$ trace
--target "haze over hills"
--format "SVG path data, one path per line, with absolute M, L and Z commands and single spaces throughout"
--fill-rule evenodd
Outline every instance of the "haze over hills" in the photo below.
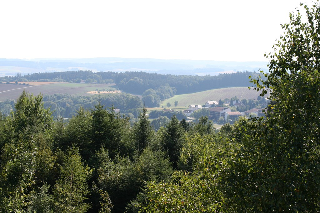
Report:
M 250 71 L 267 70 L 267 62 L 262 61 L 258 62 L 256 61 L 246 62 L 224 61 L 196 60 L 176 60 L 140 58 L 113 58 L 87 58 L 65 59 L 0 59 L 0 76 L 11 76 L 21 72 L 21 75 L 42 72 L 73 71 L 83 70 L 102 71 L 112 71 L 116 72 L 131 71 L 142 71 L 163 74 L 188 75 L 217 75 L 220 73 L 243 71 Z

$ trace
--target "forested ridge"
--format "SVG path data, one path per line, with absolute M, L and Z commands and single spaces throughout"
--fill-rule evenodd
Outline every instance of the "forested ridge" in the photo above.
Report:
M 176 95 L 192 93 L 214 89 L 232 87 L 248 87 L 253 85 L 249 80 L 249 76 L 256 78 L 261 75 L 260 73 L 252 72 L 240 72 L 224 74 L 220 74 L 216 76 L 171 75 L 169 74 L 166 75 L 154 73 L 138 72 L 103 72 L 81 71 L 65 71 L 67 72 L 36 73 L 25 75 L 18 74 L 15 76 L 8 76 L 0 78 L 0 82 L 25 82 L 33 81 L 44 82 L 59 82 L 82 83 L 91 83 L 111 85 L 114 84 L 113 89 L 122 91 L 122 93 L 127 93 L 133 95 L 140 95 L 142 98 L 142 104 L 147 107 L 159 107 L 161 102 Z M 119 100 L 115 100 L 116 104 L 115 104 L 117 108 L 125 108 L 129 105 L 123 106 L 117 104 L 126 99 L 130 102 L 132 98 L 120 96 Z M 66 113 L 66 117 L 70 117 L 70 113 Z M 134 109 L 135 105 L 134 103 L 130 109 Z M 51 105 L 54 109 L 55 104 Z
M 16 76 L 9 76 L 1 78 L 4 81 L 55 81 L 78 82 L 84 80 L 88 82 L 105 83 L 115 83 L 119 89 L 129 93 L 140 94 L 149 89 L 158 89 L 159 87 L 168 85 L 176 90 L 177 94 L 182 94 L 186 93 L 202 91 L 216 88 L 227 87 L 244 87 L 252 85 L 248 80 L 249 75 L 258 75 L 258 73 L 246 72 L 241 72 L 226 74 L 220 74 L 216 76 L 202 76 L 180 75 L 166 75 L 154 73 L 140 72 L 103 72 L 81 71 L 65 71 L 67 72 L 35 73 L 22 76 L 19 74 Z
M 270 103 L 265 111 L 266 117 L 248 119 L 243 118 L 231 125 L 226 123 L 219 131 L 214 129 L 207 117 L 201 117 L 197 123 L 188 123 L 173 116 L 168 123 L 157 131 L 151 128 L 146 109 L 141 111 L 137 122 L 131 125 L 128 117 L 121 116 L 112 109 L 106 109 L 99 103 L 91 110 L 80 110 L 69 122 L 53 121 L 50 111 L 44 108 L 41 96 L 34 96 L 24 92 L 16 103 L 14 111 L 8 117 L 1 119 L 0 140 L 0 212 L 7 212 L 320 212 L 320 206 L 320 118 L 320 57 L 319 53 L 320 15 L 319 1 L 308 7 L 304 4 L 299 12 L 290 14 L 290 23 L 282 25 L 284 33 L 273 47 L 273 52 L 267 55 L 269 61 L 269 73 L 265 73 L 265 78 L 251 78 L 256 90 L 261 91 L 261 96 L 269 93 Z
M 68 71 L 64 72 L 42 73 L 35 73 L 22 76 L 20 73 L 15 76 L 7 76 L 0 79 L 3 82 L 26 82 L 31 81 L 58 82 L 85 83 L 109 84 L 114 84 L 113 89 L 120 90 L 124 93 L 142 96 L 142 103 L 147 107 L 159 107 L 161 102 L 162 101 L 175 95 L 192 93 L 214 89 L 232 87 L 248 87 L 253 85 L 249 80 L 249 76 L 256 78 L 261 75 L 260 73 L 252 72 L 241 72 L 222 74 L 215 76 L 169 75 L 170 74 L 164 75 L 155 73 L 137 72 L 103 72 L 81 71 Z

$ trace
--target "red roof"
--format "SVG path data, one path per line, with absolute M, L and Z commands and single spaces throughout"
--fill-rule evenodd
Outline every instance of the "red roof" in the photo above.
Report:
M 247 110 L 246 113 L 248 113 L 259 112 L 259 109 L 261 112 L 261 109 L 253 108 L 254 109 Z
M 220 112 L 228 108 L 226 107 L 213 107 L 215 108 L 210 108 L 209 111 L 213 111 Z

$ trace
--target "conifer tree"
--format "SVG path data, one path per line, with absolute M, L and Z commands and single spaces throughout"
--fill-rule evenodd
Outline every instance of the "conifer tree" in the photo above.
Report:
M 125 135 L 126 131 L 129 127 L 129 123 L 127 118 L 124 118 L 119 115 L 115 113 L 114 108 L 111 108 L 110 111 L 104 109 L 100 102 L 91 113 L 92 115 L 92 143 L 93 141 L 92 147 L 94 150 L 98 150 L 102 147 L 108 149 L 110 157 L 113 159 L 117 155 L 125 151 L 125 144 L 123 138 Z
M 184 131 L 175 115 L 171 118 L 171 121 L 166 125 L 164 133 L 162 136 L 161 140 L 161 144 L 164 150 L 168 155 L 170 161 L 175 169 L 177 168 L 177 163 L 179 158 L 180 152 L 181 147 L 182 147 Z
M 151 127 L 150 122 L 147 117 L 147 109 L 145 108 L 142 109 L 144 110 L 140 114 L 138 122 L 135 123 L 133 129 L 133 137 L 136 145 L 136 149 L 137 149 L 139 154 L 143 153 L 142 152 L 150 143 L 154 134 L 154 132 Z

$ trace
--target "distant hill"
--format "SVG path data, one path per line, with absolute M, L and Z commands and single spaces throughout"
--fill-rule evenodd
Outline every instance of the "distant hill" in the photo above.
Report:
M 7 76 L 12 76 L 18 73 L 23 75 L 25 74 L 49 72 L 72 71 L 85 70 L 91 70 L 95 72 L 102 71 L 124 72 L 125 71 L 142 71 L 163 74 L 186 75 L 197 75 L 201 76 L 206 75 L 217 75 L 220 73 L 227 73 L 241 71 L 248 71 L 252 72 L 260 69 L 266 71 L 267 69 L 267 62 L 243 62 L 221 61 L 199 60 L 176 60 L 154 59 L 122 58 L 102 58 L 56 59 L 33 59 L 29 60 L 15 59 L 0 59 L 0 77 Z

